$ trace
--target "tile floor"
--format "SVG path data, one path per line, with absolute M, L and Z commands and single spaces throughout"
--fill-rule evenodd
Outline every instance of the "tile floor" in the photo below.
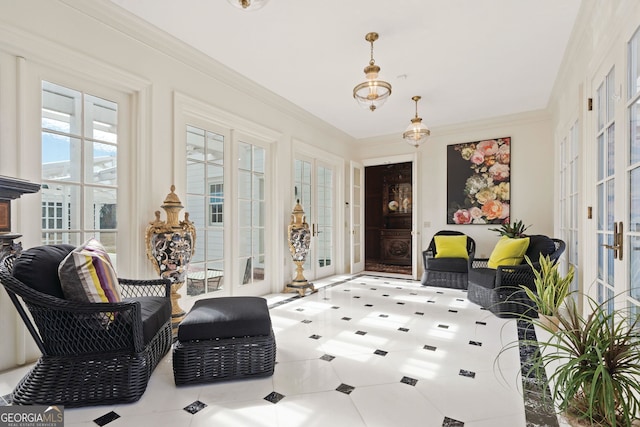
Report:
M 544 415 L 544 411 L 520 376 L 521 359 L 527 352 L 516 348 L 501 352 L 506 344 L 515 342 L 524 333 L 515 320 L 500 319 L 467 300 L 465 291 L 421 286 L 417 281 L 360 274 L 356 276 L 338 276 L 316 283 L 319 292 L 301 298 L 287 294 L 267 295 L 277 344 L 277 363 L 273 377 L 176 388 L 173 382 L 171 354 L 167 355 L 153 373 L 146 392 L 138 403 L 65 410 L 65 426 L 161 426 L 183 427 L 216 426 L 287 427 L 291 426 L 372 427 L 442 426 L 487 427 L 558 426 L 555 416 Z M 0 374 L 0 403 L 10 399 L 10 392 L 27 367 Z

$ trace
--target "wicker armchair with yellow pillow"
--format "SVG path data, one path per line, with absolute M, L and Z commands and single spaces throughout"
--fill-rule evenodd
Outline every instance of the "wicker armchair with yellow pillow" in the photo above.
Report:
M 16 386 L 12 394 L 13 405 L 61 405 L 72 407 L 134 402 L 140 398 L 146 389 L 151 373 L 172 346 L 170 284 L 169 280 L 129 280 L 117 278 L 106 251 L 97 241 L 92 239 L 80 247 L 62 244 L 39 246 L 26 250 L 18 257 L 11 256 L 3 259 L 0 268 L 0 280 L 42 354 L 34 366 Z
M 461 232 L 449 230 L 441 230 L 434 235 L 427 249 L 423 252 L 424 272 L 422 277 L 421 284 L 425 286 L 433 286 L 460 289 L 467 289 L 467 277 L 469 253 L 475 251 L 475 241 L 470 237 Z
M 469 258 L 468 281 L 468 299 L 473 302 L 489 310 L 497 316 L 504 318 L 511 318 L 525 315 L 533 317 L 537 316 L 535 305 L 527 296 L 520 286 L 523 285 L 534 289 L 534 273 L 531 267 L 525 262 L 525 255 L 532 261 L 533 268 L 539 269 L 539 255 L 548 255 L 553 262 L 557 261 L 565 249 L 565 241 L 541 235 L 531 235 L 523 238 L 501 238 L 496 245 L 489 259 L 475 258 L 472 252 Z

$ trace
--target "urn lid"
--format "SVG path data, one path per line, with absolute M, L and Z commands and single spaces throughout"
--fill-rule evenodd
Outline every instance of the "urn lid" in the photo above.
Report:
M 171 185 L 170 190 L 171 190 L 169 194 L 168 193 L 161 207 L 166 209 L 167 208 L 174 207 L 183 208 L 182 204 L 179 198 L 175 193 L 175 185 Z
M 294 224 L 304 224 L 305 222 L 305 214 L 303 208 L 300 203 L 299 198 L 292 212 L 292 216 L 291 223 Z

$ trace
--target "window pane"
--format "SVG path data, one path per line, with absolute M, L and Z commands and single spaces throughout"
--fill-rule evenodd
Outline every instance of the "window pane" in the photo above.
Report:
M 187 185 L 187 192 L 190 194 L 194 194 L 205 195 L 205 186 L 206 182 L 204 178 L 205 176 L 205 164 L 187 161 L 186 175 Z
M 85 169 L 85 183 L 95 183 L 114 186 L 117 185 L 117 146 L 115 145 L 87 141 L 85 147 L 85 151 L 87 162 Z
M 629 203 L 630 211 L 630 232 L 640 232 L 640 167 L 633 169 L 630 173 L 629 183 L 630 185 L 630 199 Z
M 632 236 L 630 239 L 630 255 L 629 253 L 630 259 L 629 258 L 630 268 L 630 278 L 629 283 L 632 284 L 631 292 L 631 296 L 636 299 L 640 301 L 640 237 L 636 236 Z
M 85 136 L 88 138 L 106 142 L 117 143 L 117 104 L 113 102 L 104 99 L 89 95 L 85 95 L 85 112 Z
M 636 31 L 629 43 L 628 53 L 629 59 L 629 71 L 628 75 L 629 79 L 628 86 L 628 98 L 631 99 L 640 91 L 640 32 Z
M 213 230 L 207 231 L 207 261 L 212 261 L 219 260 L 223 259 L 223 250 L 224 244 L 223 231 L 224 230 L 220 229 Z
M 81 93 L 77 91 L 47 82 L 42 82 L 42 128 L 74 135 L 80 137 L 81 97 Z
M 238 165 L 239 169 L 246 170 L 251 170 L 252 162 L 252 146 L 248 144 L 240 142 L 238 146 L 239 156 Z
M 81 168 L 80 164 L 81 158 L 81 142 L 79 139 L 47 132 L 42 132 L 42 179 L 46 180 L 65 181 L 80 182 L 81 174 Z
M 639 100 L 631 106 L 630 113 L 630 142 L 629 146 L 630 156 L 630 164 L 634 164 L 640 161 L 640 131 L 639 133 L 640 125 L 640 100 Z
M 48 218 L 52 216 L 57 219 L 62 219 L 62 227 L 59 229 L 68 230 L 80 230 L 80 192 L 80 186 L 76 185 L 67 185 L 57 183 L 53 184 L 43 184 L 41 195 L 43 204 L 47 204 L 48 207 L 60 205 L 62 211 L 47 209 Z M 58 225 L 57 220 L 52 225 Z
M 85 195 L 85 229 L 113 229 L 117 228 L 116 213 L 116 190 L 103 188 L 86 188 Z

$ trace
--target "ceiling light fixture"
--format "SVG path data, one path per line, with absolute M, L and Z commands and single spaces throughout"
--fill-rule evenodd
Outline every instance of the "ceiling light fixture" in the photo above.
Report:
M 243 10 L 250 11 L 257 10 L 263 7 L 270 0 L 228 0 L 229 3 L 234 6 Z
M 357 85 L 353 90 L 353 96 L 360 105 L 374 111 L 384 103 L 391 93 L 391 85 L 384 81 L 378 79 L 378 74 L 380 70 L 379 66 L 375 65 L 375 61 L 373 57 L 373 44 L 379 37 L 378 33 L 372 32 L 365 35 L 365 40 L 371 43 L 371 55 L 369 65 L 364 68 L 365 75 L 367 80 Z
M 425 124 L 422 123 L 422 119 L 418 115 L 418 101 L 422 98 L 419 96 L 413 96 L 411 100 L 415 101 L 416 106 L 416 110 L 415 117 L 411 120 L 411 124 L 403 134 L 403 139 L 408 143 L 412 145 L 418 149 L 419 145 L 426 141 L 430 134 L 430 131 Z

